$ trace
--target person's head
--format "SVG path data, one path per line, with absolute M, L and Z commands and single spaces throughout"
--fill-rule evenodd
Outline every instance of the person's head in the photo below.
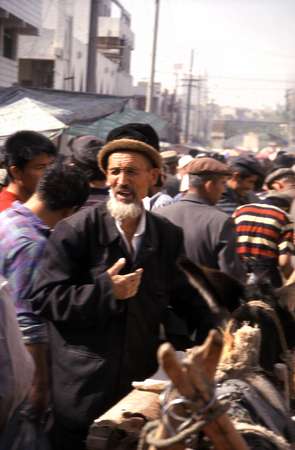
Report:
M 185 155 L 179 158 L 181 159 L 178 160 L 177 171 L 177 175 L 179 179 L 183 179 L 182 178 L 187 172 L 187 167 L 190 162 L 193 161 L 194 158 L 190 155 Z
M 276 157 L 273 161 L 273 170 L 275 170 L 283 168 L 291 168 L 295 163 L 295 155 L 293 154 L 288 153 L 284 151 L 282 151 L 278 153 Z
M 122 220 L 125 218 L 134 218 L 140 215 L 142 206 L 141 201 L 148 194 L 150 187 L 156 184 L 161 167 L 161 159 L 157 148 L 152 146 L 155 131 L 148 125 L 137 127 L 135 123 L 131 126 L 125 125 L 125 135 L 120 126 L 119 138 L 114 129 L 111 135 L 107 137 L 107 142 L 98 155 L 99 168 L 107 175 L 107 182 L 111 189 L 111 198 L 108 203 L 109 210 L 111 207 L 111 214 Z M 152 135 L 152 139 L 148 138 Z
M 295 173 L 292 169 L 288 168 L 280 168 L 269 173 L 265 180 L 265 182 L 267 189 L 271 190 L 280 191 L 288 189 L 293 189 L 295 186 Z
M 80 136 L 72 140 L 71 144 L 72 156 L 71 160 L 73 164 L 81 169 L 85 174 L 88 180 L 90 185 L 97 181 L 102 182 L 106 180 L 106 175 L 99 169 L 97 161 L 97 157 L 98 153 L 103 146 L 103 142 L 94 136 L 89 135 L 85 136 Z
M 284 191 L 279 191 L 273 190 L 269 191 L 266 196 L 262 201 L 264 203 L 279 207 L 279 208 L 285 210 L 283 211 L 289 212 L 291 206 L 295 198 L 295 189 L 292 189 Z
M 219 201 L 225 189 L 227 181 L 232 172 L 228 166 L 212 158 L 203 157 L 194 160 L 187 166 L 187 171 L 189 179 L 189 184 L 188 193 L 196 193 L 213 205 Z
M 262 169 L 261 169 L 259 161 L 253 157 L 249 156 L 243 157 L 237 157 L 232 160 L 229 165 L 232 170 L 232 174 L 231 178 L 227 182 L 228 186 L 235 191 L 238 195 L 243 196 L 250 192 L 250 191 L 254 191 L 256 186 L 260 181 L 263 177 Z
M 32 131 L 22 131 L 12 134 L 6 141 L 4 147 L 4 164 L 9 176 L 9 182 L 16 185 L 20 195 L 25 199 L 30 197 L 34 193 L 39 180 L 47 166 L 53 162 L 57 154 L 57 149 L 53 143 L 46 137 L 39 133 Z
M 63 217 L 65 217 L 81 207 L 86 201 L 89 194 L 89 187 L 87 177 L 79 168 L 64 162 L 57 160 L 56 162 L 47 167 L 37 185 L 35 194 L 43 203 L 46 209 L 51 212 L 61 212 Z
M 177 175 L 178 157 L 177 152 L 174 150 L 165 150 L 160 153 L 162 160 L 166 173 L 173 175 Z

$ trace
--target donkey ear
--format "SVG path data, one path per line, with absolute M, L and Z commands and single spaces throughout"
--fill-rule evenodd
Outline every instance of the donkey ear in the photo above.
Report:
M 281 307 L 287 310 L 292 313 L 294 313 L 295 311 L 295 281 L 294 283 L 287 285 L 284 286 L 275 290 L 275 294 Z
M 237 281 L 221 271 L 195 265 L 191 260 L 184 256 L 178 259 L 178 264 L 182 271 L 186 274 L 191 285 L 196 288 L 205 301 L 206 301 L 212 312 L 219 313 L 224 308 L 230 312 L 234 311 L 241 303 L 240 299 L 243 295 L 243 286 Z
M 221 310 L 216 293 L 213 287 L 208 280 L 206 276 L 202 267 L 196 265 L 190 260 L 186 257 L 182 256 L 177 261 L 179 268 L 184 272 L 187 277 L 190 284 L 198 291 L 201 296 L 206 302 L 213 313 L 220 314 Z

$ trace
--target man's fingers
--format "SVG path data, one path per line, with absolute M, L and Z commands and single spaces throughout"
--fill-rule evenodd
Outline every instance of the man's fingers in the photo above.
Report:
M 138 268 L 140 269 L 136 269 L 135 272 L 136 273 L 142 275 L 143 271 L 143 268 Z
M 126 259 L 125 258 L 121 258 L 117 260 L 116 263 L 107 270 L 108 274 L 111 276 L 119 274 L 119 273 L 126 263 Z

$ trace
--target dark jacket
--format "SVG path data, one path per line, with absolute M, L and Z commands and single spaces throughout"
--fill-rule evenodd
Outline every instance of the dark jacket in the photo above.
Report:
M 184 233 L 185 250 L 187 255 L 194 263 L 211 268 L 220 270 L 240 280 L 244 275 L 241 263 L 235 251 L 235 227 L 232 219 L 225 213 L 196 195 L 191 193 L 184 196 L 176 203 L 160 209 L 155 212 L 160 215 L 165 217 L 177 226 L 181 227 Z
M 245 204 L 252 203 L 258 200 L 257 196 L 254 192 L 250 192 L 241 197 L 236 191 L 231 188 L 227 186 L 219 201 L 216 206 L 230 216 L 232 216 L 236 208 Z
M 82 211 L 59 223 L 49 239 L 39 273 L 32 302 L 34 310 L 49 320 L 54 408 L 59 421 L 71 429 L 86 429 L 90 423 L 130 390 L 132 381 L 145 379 L 157 369 L 156 352 L 159 342 L 159 324 L 164 320 L 168 305 L 172 305 L 180 316 L 189 318 L 187 324 L 192 328 L 198 326 L 199 337 L 204 338 L 212 325 L 208 309 L 200 301 L 176 265 L 177 257 L 183 253 L 182 231 L 162 218 L 147 213 L 146 230 L 136 260 L 132 263 L 113 219 L 102 205 Z M 110 279 L 106 272 L 120 257 L 125 257 L 127 261 L 124 274 L 143 266 L 143 277 L 137 296 L 127 300 L 117 300 L 113 297 Z

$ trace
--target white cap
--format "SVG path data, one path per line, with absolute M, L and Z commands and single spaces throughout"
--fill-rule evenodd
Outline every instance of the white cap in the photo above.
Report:
M 186 192 L 189 188 L 189 176 L 190 175 L 186 174 L 182 177 L 180 184 L 179 191 L 182 192 Z
M 180 169 L 184 168 L 184 167 L 194 159 L 191 155 L 185 155 L 183 156 L 179 159 L 177 168 Z

